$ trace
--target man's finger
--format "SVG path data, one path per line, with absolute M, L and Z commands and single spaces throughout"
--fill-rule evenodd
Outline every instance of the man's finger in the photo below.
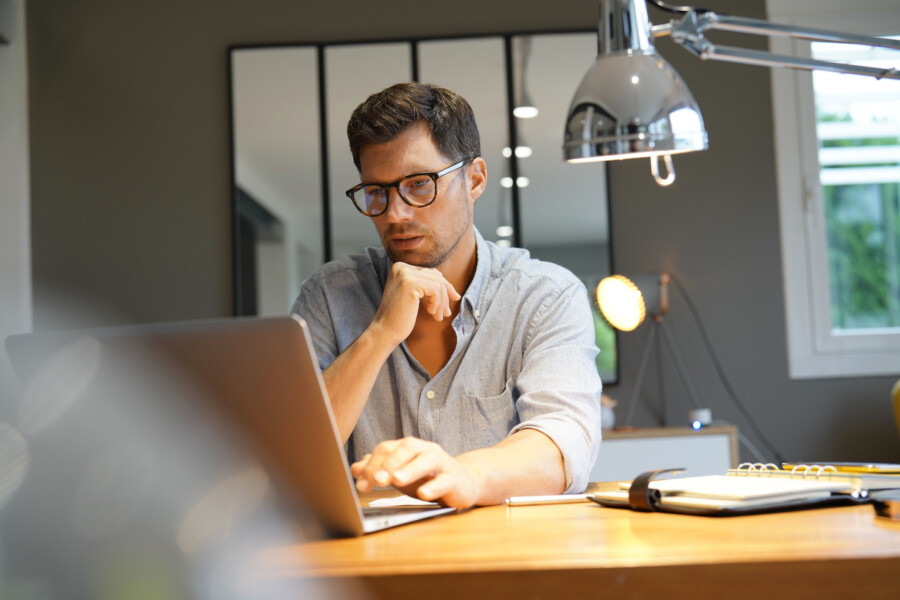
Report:
M 437 450 L 418 452 L 412 459 L 407 461 L 401 466 L 393 471 L 393 477 L 396 484 L 401 486 L 408 485 L 418 480 L 431 478 L 442 471 L 443 457 L 438 454 Z
M 450 283 L 445 280 L 449 293 L 450 300 L 455 302 L 460 300 L 462 296 L 460 294 Z
M 392 474 L 398 470 L 403 468 L 417 457 L 422 452 L 425 447 L 424 442 L 416 438 L 404 438 L 392 447 L 391 451 L 384 459 L 381 465 L 382 469 Z
M 362 471 L 365 465 L 371 458 L 371 454 L 367 453 L 363 458 L 355 462 L 350 465 L 351 474 L 355 477 Z
M 390 272 L 386 290 L 396 287 L 397 291 L 404 290 L 415 300 L 419 302 L 435 320 L 440 321 L 452 315 L 450 304 L 461 299 L 460 295 L 439 270 L 400 263 L 395 263 Z
M 458 486 L 458 478 L 453 474 L 449 472 L 441 472 L 418 488 L 418 498 L 428 501 L 443 500 L 448 506 L 452 506 Z
M 450 303 L 449 292 L 446 285 L 442 285 L 440 288 L 441 308 L 440 306 L 441 313 L 443 317 L 449 317 L 453 314 L 450 308 Z
M 443 317 L 443 311 L 441 295 L 441 286 L 437 285 L 432 286 L 430 284 L 427 291 L 427 296 L 426 311 L 430 314 L 437 320 L 441 320 Z
M 389 440 L 379 444 L 373 449 L 372 453 L 366 455 L 363 460 L 354 464 L 359 465 L 356 476 L 357 480 L 357 489 L 361 491 L 369 491 L 376 485 L 385 486 L 390 484 L 390 476 L 383 470 L 383 463 L 400 441 L 396 440 Z

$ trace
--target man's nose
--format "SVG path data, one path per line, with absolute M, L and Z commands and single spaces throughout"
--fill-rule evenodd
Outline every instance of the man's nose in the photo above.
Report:
M 401 197 L 397 188 L 389 188 L 389 198 L 388 207 L 385 214 L 389 222 L 394 223 L 408 221 L 412 219 L 414 208 L 406 203 Z

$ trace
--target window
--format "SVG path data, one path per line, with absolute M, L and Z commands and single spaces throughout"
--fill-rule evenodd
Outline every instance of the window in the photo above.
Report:
M 900 81 L 833 73 L 772 69 L 772 78 L 789 364 L 792 378 L 835 377 L 900 373 L 900 121 Z M 768 3 L 771 21 L 871 35 L 900 35 L 900 9 L 885 0 L 866 0 L 846 9 L 837 2 L 781 1 Z M 811 56 L 818 59 L 890 67 L 900 66 L 900 51 L 860 46 L 772 39 L 771 48 L 774 53 Z
M 900 329 L 900 207 L 898 203 L 898 183 L 900 179 L 900 80 L 880 81 L 870 78 L 855 78 L 852 86 L 839 74 L 819 71 L 813 74 L 820 181 L 826 232 L 831 324 L 832 331 Z M 900 51 L 829 43 L 813 43 L 811 49 L 814 58 L 828 61 L 849 60 L 855 64 L 888 68 L 900 62 Z

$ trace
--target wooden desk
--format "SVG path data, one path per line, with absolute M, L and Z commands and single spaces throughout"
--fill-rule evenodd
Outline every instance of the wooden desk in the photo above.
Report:
M 900 523 L 877 519 L 871 506 L 866 505 L 726 518 L 716 518 L 636 512 L 581 503 L 558 505 L 479 508 L 354 539 L 331 540 L 269 551 L 260 557 L 263 569 L 271 575 L 321 579 L 328 583 L 356 577 L 374 598 L 439 598 L 647 598 L 699 600 L 705 598 L 900 598 Z

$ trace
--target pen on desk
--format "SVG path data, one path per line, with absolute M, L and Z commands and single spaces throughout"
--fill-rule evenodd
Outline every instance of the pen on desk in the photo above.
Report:
M 591 494 L 566 494 L 562 495 L 547 495 L 525 496 L 511 497 L 506 499 L 506 505 L 512 506 L 570 503 L 588 501 Z

